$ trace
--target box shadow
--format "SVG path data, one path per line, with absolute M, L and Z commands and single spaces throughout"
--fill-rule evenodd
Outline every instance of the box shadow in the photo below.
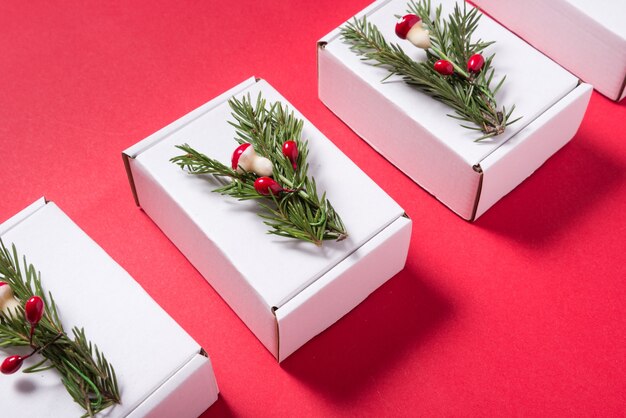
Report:
M 235 417 L 236 415 L 232 410 L 222 394 L 219 394 L 217 401 L 210 406 L 205 412 L 201 414 L 199 418 L 224 418 Z
M 575 226 L 577 220 L 595 207 L 610 199 L 614 191 L 626 187 L 626 165 L 615 157 L 593 143 L 595 139 L 578 136 L 548 161 L 513 191 L 494 206 L 475 222 L 476 226 L 496 233 L 518 242 L 531 248 L 549 245 L 568 230 Z
M 408 266 L 375 292 L 360 305 L 338 322 L 306 344 L 280 364 L 285 371 L 304 383 L 313 390 L 337 402 L 346 402 L 369 391 L 376 391 L 376 387 L 370 383 L 401 361 L 406 353 L 412 353 L 435 333 L 445 321 L 449 320 L 453 312 L 451 303 L 422 279 L 409 259 Z

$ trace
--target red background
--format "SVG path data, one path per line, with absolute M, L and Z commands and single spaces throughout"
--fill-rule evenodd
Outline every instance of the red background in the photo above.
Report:
M 623 415 L 626 411 L 625 213 L 626 209 L 626 102 L 617 105 L 595 92 L 577 137 L 473 225 L 464 221 L 436 201 L 362 141 L 317 100 L 315 41 L 368 4 L 369 0 L 239 2 L 180 1 L 2 2 L 0 13 L 0 220 L 5 220 L 42 195 L 54 201 L 127 270 L 206 349 L 212 358 L 221 392 L 220 400 L 203 416 L 470 415 Z M 134 206 L 120 155 L 121 151 L 253 74 L 267 79 L 408 211 L 414 222 L 413 236 L 406 268 L 330 329 L 317 337 L 280 365 L 143 212 Z

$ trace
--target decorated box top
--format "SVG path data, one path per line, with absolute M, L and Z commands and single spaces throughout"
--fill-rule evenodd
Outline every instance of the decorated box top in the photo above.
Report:
M 260 209 L 255 201 L 241 201 L 212 192 L 223 184 L 210 175 L 190 175 L 168 160 L 182 153 L 174 146 L 185 143 L 202 153 L 226 164 L 230 163 L 233 152 L 237 147 L 235 128 L 229 124 L 232 118 L 227 95 L 211 101 L 195 112 L 152 136 L 152 144 L 135 155 L 137 169 L 145 170 L 186 213 L 208 239 L 213 242 L 238 271 L 245 282 L 264 300 L 268 307 L 279 307 L 319 278 L 402 215 L 404 210 L 309 122 L 305 120 L 301 138 L 308 141 L 309 153 L 308 157 L 309 175 L 315 178 L 319 195 L 325 192 L 328 199 L 339 214 L 347 230 L 348 237 L 340 241 L 324 241 L 320 248 L 311 243 L 267 234 L 268 228 L 259 216 Z M 251 79 L 228 93 L 240 99 L 248 95 L 254 102 L 260 92 L 269 103 L 278 101 L 288 105 L 287 101 L 265 81 Z M 289 105 L 299 118 L 303 117 Z M 199 241 L 196 245 L 206 245 Z
M 389 74 L 387 69 L 367 64 L 351 50 L 349 45 L 342 40 L 338 29 L 326 37 L 326 50 L 335 56 L 358 76 L 391 101 L 397 104 L 398 108 L 420 124 L 438 140 L 442 142 L 472 166 L 478 163 L 579 85 L 577 78 L 513 34 L 486 16 L 482 16 L 473 40 L 496 41 L 484 51 L 485 57 L 495 53 L 492 66 L 495 70 L 492 85 L 496 85 L 506 74 L 506 80 L 496 95 L 498 103 L 510 109 L 512 105 L 516 106 L 511 119 L 521 116 L 520 120 L 507 127 L 504 133 L 480 142 L 475 142 L 476 132 L 460 126 L 459 121 L 446 116 L 453 113 L 450 107 L 435 100 L 403 82 L 397 75 L 382 82 Z M 407 14 L 407 1 L 396 1 L 378 2 L 363 12 L 369 21 L 377 26 L 388 43 L 396 43 L 415 61 L 425 60 L 426 54 L 424 50 L 415 47 L 395 34 L 397 17 Z M 433 1 L 433 9 L 441 3 L 444 17 L 451 12 L 455 4 L 454 0 Z

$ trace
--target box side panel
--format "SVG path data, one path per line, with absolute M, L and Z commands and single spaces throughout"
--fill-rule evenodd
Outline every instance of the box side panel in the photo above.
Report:
M 584 115 L 592 92 L 592 87 L 587 84 L 582 84 L 560 102 L 534 121 L 481 163 L 484 174 L 483 187 L 476 215 L 476 219 L 502 197 L 507 194 L 545 162 L 551 156 L 569 141 L 576 133 Z
M 317 281 L 276 311 L 280 337 L 279 361 L 283 360 L 312 338 L 323 331 L 359 304 L 370 294 L 403 268 L 406 261 L 411 234 L 412 221 L 405 217 L 401 217 Z
M 520 1 L 488 0 L 474 0 L 475 4 L 528 42 L 582 79 L 592 84 L 601 93 L 614 100 L 620 99 L 622 83 L 626 75 L 626 41 L 564 0 L 553 0 L 549 1 L 539 0 Z
M 339 59 L 329 52 L 321 44 L 318 48 L 318 62 L 319 96 L 323 103 L 377 151 L 426 190 L 455 212 L 465 219 L 471 219 L 478 186 L 479 176 L 470 166 L 422 127 L 414 122 L 405 112 L 374 89 L 357 75 L 350 71 Z
M 131 418 L 138 418 L 142 417 L 157 418 L 165 417 L 192 418 L 197 417 L 216 401 L 218 396 L 218 389 L 210 359 L 204 355 L 198 354 L 140 405 L 127 416 Z
M 255 291 L 249 286 L 235 267 L 231 264 L 220 250 L 184 212 L 142 166 L 140 160 L 130 158 L 130 165 L 140 205 L 145 212 L 177 247 L 238 315 L 248 327 L 276 358 L 278 352 L 276 323 L 271 308 L 266 305 Z

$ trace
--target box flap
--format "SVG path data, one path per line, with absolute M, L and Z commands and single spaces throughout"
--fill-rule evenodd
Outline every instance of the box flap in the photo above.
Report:
M 523 131 L 518 134 L 483 161 L 481 166 L 484 172 L 483 185 L 476 216 L 483 214 L 487 209 L 530 175 L 574 136 L 582 120 L 592 93 L 592 86 L 583 83 L 552 108 L 538 118 Z
M 211 110 L 213 108 L 220 105 L 229 98 L 248 88 L 256 83 L 258 79 L 254 76 L 247 79 L 203 105 L 195 109 L 179 119 L 161 129 L 139 142 L 126 149 L 123 154 L 131 158 L 135 158 L 139 154 L 156 144 L 172 133 L 195 120 Z
M 354 16 L 359 17 L 366 16 L 374 12 L 381 7 L 385 5 L 386 1 L 375 1 L 368 6 L 363 9 Z M 340 27 L 337 27 L 323 37 L 318 41 L 318 45 L 322 45 L 326 44 L 340 35 Z
M 47 201 L 46 201 L 45 197 L 42 197 L 24 209 L 1 224 L 0 225 L 0 235 L 4 234 L 21 222 L 25 220 L 35 212 L 46 205 Z
M 251 77 L 217 97 L 213 100 L 187 114 L 173 123 L 161 129 L 148 137 L 126 149 L 122 153 L 122 157 L 131 189 L 136 205 L 140 206 L 135 183 L 130 166 L 129 159 L 134 158 L 138 154 L 154 145 L 167 136 L 170 132 L 174 131 L 191 122 L 208 111 L 214 106 L 218 105 L 233 95 L 254 84 L 256 81 L 256 77 Z
M 279 331 L 279 361 L 282 361 L 315 335 L 319 334 L 355 307 L 382 284 L 401 270 L 405 264 L 409 246 L 412 222 L 408 217 L 400 217 L 386 229 L 366 243 L 317 281 L 312 284 L 275 312 Z
M 147 399 L 127 416 L 133 418 L 191 417 L 198 417 L 206 410 L 207 406 L 215 402 L 218 397 L 218 390 L 210 360 L 204 354 L 198 354 L 186 364 L 171 378 L 160 387 Z

